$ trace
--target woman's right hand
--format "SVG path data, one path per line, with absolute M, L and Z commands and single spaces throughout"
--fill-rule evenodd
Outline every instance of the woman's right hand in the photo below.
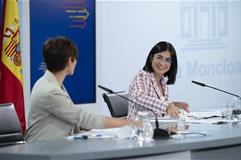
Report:
M 172 118 L 173 118 L 177 119 L 179 116 L 179 109 L 174 103 L 170 103 L 167 107 L 166 110 L 167 114 Z

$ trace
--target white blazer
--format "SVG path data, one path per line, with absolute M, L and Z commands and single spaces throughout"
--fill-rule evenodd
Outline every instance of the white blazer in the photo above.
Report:
M 80 127 L 85 129 L 100 128 L 104 128 L 104 116 L 99 116 L 91 114 L 83 110 L 79 107 L 75 107 L 71 99 L 68 94 L 63 85 L 60 88 L 55 77 L 50 71 L 46 71 L 44 75 L 36 82 L 33 88 L 31 95 L 31 106 L 29 115 L 28 120 L 28 128 L 25 135 L 25 140 L 30 142 L 37 140 L 44 140 L 62 137 L 67 136 L 80 131 Z

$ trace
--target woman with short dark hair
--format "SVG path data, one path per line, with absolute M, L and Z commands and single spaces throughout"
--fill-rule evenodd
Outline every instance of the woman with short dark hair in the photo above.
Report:
M 146 60 L 143 70 L 139 71 L 132 81 L 129 87 L 129 95 L 132 100 L 138 104 L 130 103 L 129 106 L 127 119 L 135 119 L 138 111 L 145 111 L 151 110 L 158 115 L 167 114 L 174 118 L 178 118 L 179 114 L 179 109 L 183 109 L 189 112 L 189 105 L 185 102 L 170 102 L 169 97 L 168 84 L 173 84 L 175 83 L 178 65 L 176 53 L 175 49 L 172 44 L 168 42 L 163 41 L 156 44 L 151 50 Z M 136 105 L 140 104 L 141 106 Z
M 74 134 L 75 133 L 79 133 L 80 129 L 91 129 L 119 127 L 125 125 L 136 125 L 140 124 L 140 122 L 124 119 L 120 119 L 91 114 L 85 111 L 79 107 L 75 107 L 63 84 L 65 77 L 74 73 L 75 67 L 77 63 L 78 53 L 76 45 L 71 41 L 64 37 L 60 36 L 58 37 L 50 38 L 44 43 L 43 50 L 43 55 L 47 68 L 45 73 L 35 84 L 32 90 L 31 95 L 31 106 L 29 115 L 28 120 L 28 128 L 26 132 L 25 139 L 30 142 L 33 141 L 50 140 L 48 139 L 58 138 Z

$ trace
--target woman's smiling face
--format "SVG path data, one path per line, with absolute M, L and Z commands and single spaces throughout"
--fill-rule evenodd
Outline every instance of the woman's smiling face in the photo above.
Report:
M 171 54 L 169 51 L 163 51 L 165 52 L 161 52 L 154 55 L 152 59 L 152 62 L 151 62 L 154 73 L 157 76 L 161 76 L 165 74 L 167 72 L 168 72 L 171 66 L 172 61 Z

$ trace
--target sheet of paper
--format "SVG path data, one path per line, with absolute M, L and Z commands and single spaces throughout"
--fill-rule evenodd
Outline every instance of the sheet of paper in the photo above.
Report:
M 232 120 L 225 119 L 221 117 L 221 111 L 217 110 L 213 111 L 209 111 L 191 112 L 189 113 L 185 112 L 185 121 L 188 123 L 206 124 L 219 124 L 233 122 L 241 121 L 241 120 L 234 119 Z M 171 123 L 177 123 L 178 119 L 173 119 L 169 116 L 168 115 L 164 117 L 158 117 L 158 119 L 159 125 L 164 124 L 169 125 Z M 152 123 L 156 122 L 155 121 L 155 117 L 152 117 L 151 120 Z
M 110 129 L 93 129 L 89 131 L 81 132 L 77 134 L 70 136 L 69 136 L 66 138 L 71 140 L 75 139 L 81 139 L 96 138 L 105 139 L 116 138 L 117 136 L 116 132 L 117 133 L 119 129 L 120 128 L 112 128 Z M 87 137 L 88 138 L 83 138 L 83 137 Z
M 159 123 L 164 122 L 169 122 L 167 123 L 172 122 L 177 122 L 177 119 L 174 119 L 172 118 L 168 115 L 164 116 L 166 117 L 158 117 L 158 121 Z M 154 116 L 153 118 L 152 116 L 151 121 L 151 122 L 155 122 L 156 121 Z
M 160 123 L 164 122 L 162 123 L 166 122 L 165 123 L 177 122 L 177 119 L 158 119 L 158 122 Z M 150 121 L 154 123 L 156 121 L 154 119 L 150 119 L 152 120 Z
M 232 120 L 225 119 L 218 117 L 214 118 L 204 119 L 199 119 L 187 118 L 186 121 L 188 123 L 204 124 L 216 124 L 229 123 L 241 121 L 236 119 Z
M 193 117 L 198 119 L 205 118 L 209 118 L 217 116 L 217 117 L 221 116 L 220 117 L 222 116 L 221 111 L 211 111 L 207 112 L 191 112 L 186 114 L 187 117 Z

